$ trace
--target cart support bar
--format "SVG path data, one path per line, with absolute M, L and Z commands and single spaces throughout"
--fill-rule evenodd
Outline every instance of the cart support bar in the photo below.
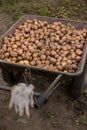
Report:
M 61 74 L 56 77 L 56 78 L 48 88 L 45 92 L 45 95 L 46 93 L 48 96 L 51 91 L 56 85 L 60 80 L 62 76 Z
M 11 87 L 4 86 L 0 86 L 0 90 L 9 91 L 10 92 L 11 91 Z M 41 94 L 37 92 L 34 92 L 34 96 L 40 96 Z
M 11 87 L 4 86 L 0 86 L 0 90 L 9 91 L 11 91 Z

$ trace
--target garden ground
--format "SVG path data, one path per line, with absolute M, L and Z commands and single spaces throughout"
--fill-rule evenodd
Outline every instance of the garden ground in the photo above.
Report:
M 82 95 L 79 99 L 75 100 L 72 99 L 67 93 L 67 89 L 68 89 L 67 85 L 63 85 L 60 87 L 51 95 L 47 104 L 43 106 L 39 109 L 30 109 L 31 114 L 31 118 L 27 120 L 27 117 L 20 118 L 14 111 L 15 110 L 11 111 L 8 110 L 8 106 L 10 98 L 10 94 L 11 93 L 7 92 L 0 91 L 0 130 L 20 130 L 18 129 L 27 130 L 36 130 L 34 129 L 41 130 L 49 130 L 47 129 L 54 130 L 87 130 L 87 76 L 86 74 L 86 79 L 84 85 Z M 14 4 L 11 0 L 7 0 L 7 4 L 5 0 L 2 1 L 4 2 L 0 2 L 0 37 L 19 17 L 25 14 L 37 14 L 47 16 L 59 17 L 64 18 L 75 19 L 87 21 L 87 4 L 86 0 L 80 1 L 82 0 L 57 0 L 59 1 L 55 0 L 52 2 L 52 0 L 48 0 L 44 2 L 44 0 L 40 1 L 41 0 L 14 0 Z M 46 87 L 48 87 L 52 80 L 52 79 L 44 77 L 36 76 L 38 77 L 33 77 L 33 82 L 37 87 L 38 85 L 37 90 L 44 91 Z M 0 85 L 7 85 L 3 80 L 0 72 Z M 39 82 L 36 81 L 38 80 Z

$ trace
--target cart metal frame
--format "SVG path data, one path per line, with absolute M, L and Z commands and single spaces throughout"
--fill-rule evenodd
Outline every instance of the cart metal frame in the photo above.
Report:
M 86 63 L 87 47 L 87 38 L 83 49 L 83 54 L 80 62 L 79 63 L 77 71 L 73 73 L 67 73 L 59 71 L 49 70 L 34 66 L 23 65 L 16 63 L 7 62 L 3 61 L 0 61 L 0 67 L 5 71 L 15 71 L 13 70 L 24 73 L 25 70 L 27 70 L 31 72 L 33 74 L 43 75 L 56 76 L 55 80 L 53 82 L 48 88 L 45 92 L 44 94 L 36 94 L 39 95 L 39 99 L 36 101 L 35 106 L 37 107 L 42 106 L 40 105 L 44 103 L 48 100 L 48 96 L 61 84 L 61 79 L 63 76 L 63 75 L 68 77 L 72 77 L 74 79 L 75 83 L 72 88 L 73 93 L 77 91 L 77 94 L 78 92 L 80 95 L 79 89 L 81 92 L 81 87 L 84 81 L 86 67 Z M 2 47 L 3 39 L 6 35 L 7 37 L 8 35 L 13 33 L 16 28 L 26 20 L 29 19 L 37 19 L 43 21 L 48 21 L 48 23 L 53 23 L 55 21 L 59 21 L 65 24 L 70 23 L 76 27 L 78 29 L 86 28 L 87 30 L 87 22 L 80 21 L 76 20 L 62 19 L 52 17 L 48 17 L 35 15 L 26 15 L 22 17 L 3 35 L 2 36 L 0 39 L 0 48 Z M 6 87 L 0 87 L 0 89 L 9 91 L 10 89 Z M 79 82 L 80 82 L 80 84 L 76 83 Z M 76 96 L 78 97 L 78 94 Z

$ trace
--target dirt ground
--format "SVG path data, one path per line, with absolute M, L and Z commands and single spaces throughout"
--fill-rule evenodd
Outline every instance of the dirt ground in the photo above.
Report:
M 76 100 L 73 100 L 67 93 L 67 85 L 62 85 L 53 93 L 50 96 L 48 101 L 45 105 L 38 109 L 35 108 L 31 109 L 30 110 L 31 114 L 31 118 L 29 119 L 26 118 L 28 117 L 24 117 L 22 118 L 15 114 L 14 110 L 10 111 L 9 112 L 8 108 L 10 97 L 10 93 L 8 92 L 4 92 L 0 90 L 0 130 L 20 130 L 18 129 L 27 130 L 57 130 L 87 130 L 87 92 L 86 90 L 85 94 L 83 90 L 82 95 L 79 99 Z M 0 12 L 0 37 L 14 22 L 14 21 L 10 15 L 8 15 L 5 13 L 1 14 Z M 37 91 L 38 89 L 43 92 L 49 85 L 51 83 L 52 79 L 45 77 L 36 77 L 34 78 L 33 79 L 33 83 L 35 84 Z M 0 85 L 7 85 L 3 80 L 0 72 Z M 87 73 L 83 89 L 87 90 Z

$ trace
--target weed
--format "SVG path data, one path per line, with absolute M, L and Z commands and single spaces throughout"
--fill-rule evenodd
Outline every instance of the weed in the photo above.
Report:
M 15 21 L 19 19 L 19 18 L 24 14 L 20 13 L 19 14 L 15 12 L 13 16 L 13 20 L 15 20 Z
M 2 11 L 3 13 L 12 14 L 15 12 L 17 12 L 21 9 L 19 7 L 18 9 L 16 2 L 18 2 L 18 0 L 13 0 L 15 1 L 9 0 L 5 1 L 7 0 L 3 0 L 1 4 L 2 6 Z
M 59 123 L 56 121 L 52 121 L 52 127 L 56 128 L 59 127 Z
M 47 10 L 40 4 L 36 4 L 32 6 L 32 12 L 36 13 L 34 14 L 39 14 L 45 16 L 47 15 Z
M 80 115 L 82 116 L 77 117 L 79 118 L 74 119 L 75 124 L 78 125 L 82 125 L 80 124 L 85 125 L 87 125 L 87 122 L 84 116 Z
M 32 0 L 22 0 L 26 3 L 32 2 Z
M 42 7 L 39 11 L 41 15 L 46 16 L 48 15 L 48 9 L 43 7 L 43 9 Z
M 13 5 L 21 0 L 1 0 L 0 3 L 0 5 L 4 7 L 4 6 L 9 5 Z
M 66 123 L 66 121 L 58 122 L 57 120 L 53 120 L 51 121 L 52 127 L 56 128 L 60 127 L 58 128 L 64 128 Z
M 78 3 L 78 0 L 58 0 L 56 3 L 54 2 L 51 3 L 45 2 L 42 1 L 41 3 L 30 0 L 0 0 L 0 5 L 1 9 L 0 7 L 1 12 L 9 14 L 13 14 L 11 15 L 15 18 L 13 19 L 17 19 L 21 16 L 19 15 L 28 13 L 33 14 L 39 14 L 45 16 L 50 16 L 68 18 L 75 19 L 73 18 L 77 19 L 75 18 L 87 19 L 87 3 L 84 1 L 80 1 L 80 3 Z M 82 14 L 83 12 L 83 16 Z
M 68 18 L 72 18 L 73 14 L 72 16 L 72 12 L 73 11 L 69 10 L 67 12 L 66 10 L 65 16 Z
M 50 112 L 48 112 L 47 115 L 48 118 L 51 119 L 55 119 L 56 117 L 56 115 L 54 113 Z
M 9 4 L 8 6 L 4 6 L 2 12 L 6 13 L 11 14 L 17 10 L 16 6 L 13 6 Z
M 21 9 L 23 13 L 30 13 L 31 10 L 32 12 L 32 7 L 27 4 L 23 4 L 20 8 Z

